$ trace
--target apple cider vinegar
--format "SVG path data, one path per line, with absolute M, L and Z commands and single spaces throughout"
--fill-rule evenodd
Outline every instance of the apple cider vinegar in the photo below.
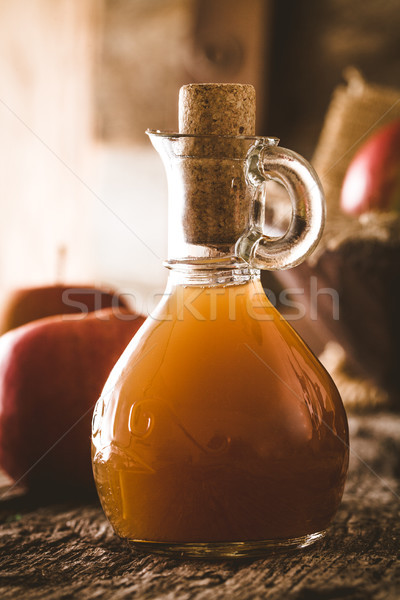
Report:
M 94 418 L 93 449 L 94 472 L 103 508 L 118 533 L 129 540 L 149 540 L 157 542 L 234 542 L 240 540 L 270 540 L 276 538 L 296 538 L 324 530 L 336 511 L 342 495 L 347 465 L 347 425 L 340 398 L 329 376 L 293 330 L 268 301 L 257 279 L 244 284 L 221 287 L 172 286 L 161 305 L 136 336 L 116 366 L 98 404 Z
M 317 245 L 324 221 L 324 201 L 319 181 L 311 166 L 295 153 L 278 147 L 277 138 L 254 137 L 255 107 L 253 86 L 234 84 L 191 84 L 180 89 L 180 133 L 148 132 L 154 146 L 160 152 L 167 170 L 169 191 L 169 239 L 167 267 L 171 269 L 166 292 L 153 314 L 149 316 L 113 369 L 94 411 L 92 431 L 92 458 L 95 481 L 105 513 L 118 534 L 143 550 L 191 556 L 229 557 L 261 555 L 281 548 L 302 548 L 321 538 L 336 512 L 342 496 L 348 464 L 348 432 L 345 411 L 333 380 L 300 338 L 268 301 L 260 283 L 260 269 L 285 269 L 299 264 Z M 277 240 L 263 234 L 266 196 L 264 184 L 269 177 L 280 180 L 292 200 L 292 222 L 287 232 Z

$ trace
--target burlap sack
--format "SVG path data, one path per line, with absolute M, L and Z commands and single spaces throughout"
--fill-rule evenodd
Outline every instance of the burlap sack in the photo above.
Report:
M 339 85 L 335 90 L 329 107 L 326 116 L 322 131 L 313 157 L 312 162 L 322 182 L 327 200 L 329 217 L 335 217 L 339 210 L 340 191 L 345 173 L 352 158 L 358 149 L 373 132 L 388 122 L 400 117 L 400 90 L 389 88 L 367 83 L 356 69 L 350 67 L 343 73 L 348 85 Z
M 281 285 L 304 289 L 304 299 L 307 309 L 304 319 L 294 324 L 312 347 L 316 331 L 319 335 L 320 347 L 313 350 L 321 354 L 321 345 L 327 344 L 320 357 L 333 376 L 348 410 L 353 411 L 369 410 L 391 406 L 400 409 L 400 380 L 398 376 L 398 367 L 400 359 L 400 315 L 398 308 L 400 293 L 400 215 L 395 212 L 364 214 L 361 218 L 349 217 L 341 213 L 339 204 L 342 182 L 348 166 L 357 150 L 373 132 L 388 122 L 400 117 L 400 91 L 367 83 L 356 69 L 350 68 L 344 73 L 348 83 L 335 89 L 312 162 L 322 181 L 326 196 L 328 213 L 324 235 L 316 251 L 301 265 L 287 272 L 276 273 Z M 317 299 L 318 318 L 313 320 L 310 308 L 315 300 L 311 296 L 309 283 L 313 277 L 322 295 Z M 339 298 L 340 316 L 336 321 L 332 315 L 330 298 L 322 292 L 333 289 Z

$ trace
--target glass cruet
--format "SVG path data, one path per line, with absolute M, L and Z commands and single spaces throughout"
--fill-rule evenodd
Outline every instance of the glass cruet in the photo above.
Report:
M 241 134 L 147 132 L 162 158 L 168 175 L 169 199 L 169 244 L 166 265 L 170 272 L 165 295 L 118 360 L 96 405 L 93 417 L 92 452 L 94 475 L 102 506 L 116 532 L 140 549 L 191 556 L 229 557 L 259 555 L 283 548 L 302 548 L 322 537 L 340 505 L 348 464 L 348 431 L 345 411 L 332 379 L 307 346 L 271 304 L 262 290 L 259 268 L 282 269 L 298 264 L 317 245 L 325 218 L 322 189 L 311 166 L 295 153 L 278 147 L 278 139 Z M 275 178 L 285 186 L 293 205 L 292 223 L 281 239 L 271 239 L 263 233 L 266 179 Z M 231 99 L 231 87 L 209 85 L 191 87 L 207 95 L 206 110 L 212 103 L 214 90 Z M 224 118 L 233 103 L 224 104 Z

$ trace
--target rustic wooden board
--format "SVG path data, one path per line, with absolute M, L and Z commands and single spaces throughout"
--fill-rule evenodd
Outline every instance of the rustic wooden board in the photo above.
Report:
M 400 415 L 386 414 L 351 417 L 352 452 L 349 476 L 342 506 L 325 540 L 314 547 L 288 555 L 279 555 L 259 560 L 213 562 L 209 561 L 187 561 L 140 554 L 129 548 L 114 535 L 96 501 L 62 501 L 47 503 L 28 496 L 9 497 L 0 501 L 0 597 L 4 600 L 28 599 L 53 600 L 77 598 L 121 600 L 131 598 L 176 600 L 203 599 L 265 599 L 328 600 L 341 598 L 346 600 L 393 599 L 400 597 L 400 497 Z

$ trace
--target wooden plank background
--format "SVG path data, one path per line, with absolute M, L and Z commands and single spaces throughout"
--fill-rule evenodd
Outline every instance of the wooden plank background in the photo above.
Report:
M 400 416 L 388 413 L 377 415 L 352 416 L 350 420 L 351 440 L 350 470 L 342 504 L 331 528 L 323 541 L 305 550 L 258 559 L 230 561 L 186 560 L 139 554 L 115 536 L 99 506 L 95 501 L 47 498 L 45 501 L 27 496 L 4 498 L 0 501 L 0 594 L 2 600 L 37 600 L 98 599 L 127 600 L 133 598 L 148 600 L 260 600 L 335 600 L 396 600 L 400 595 L 400 501 Z

